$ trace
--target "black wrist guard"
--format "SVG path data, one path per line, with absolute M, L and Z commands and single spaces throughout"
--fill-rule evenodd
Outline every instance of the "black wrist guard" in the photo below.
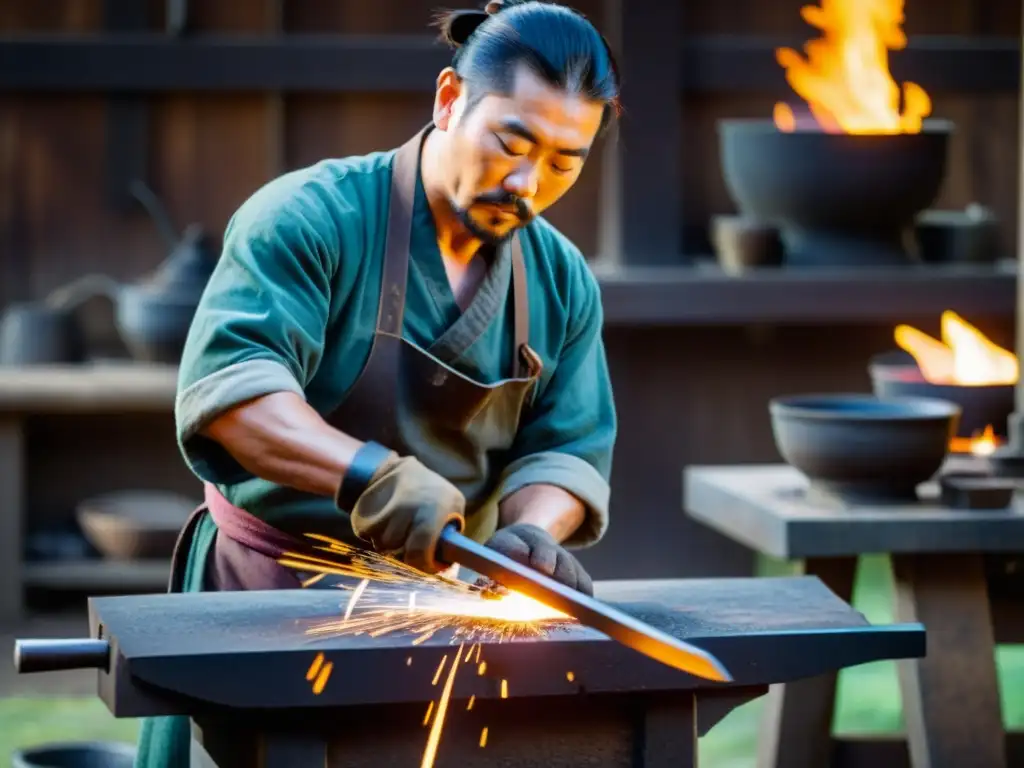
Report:
M 358 499 L 370 484 L 374 475 L 391 454 L 390 450 L 375 442 L 370 441 L 366 443 L 357 451 L 344 475 L 335 498 L 336 505 L 341 511 L 350 512 Z

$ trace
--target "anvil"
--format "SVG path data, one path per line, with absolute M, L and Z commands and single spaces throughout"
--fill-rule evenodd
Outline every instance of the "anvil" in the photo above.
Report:
M 454 680 L 451 704 L 436 761 L 437 768 L 530 767 L 658 768 L 696 765 L 696 740 L 734 707 L 765 693 L 769 684 L 792 681 L 875 660 L 917 658 L 925 654 L 925 632 L 920 624 L 874 626 L 813 577 L 598 582 L 597 596 L 662 630 L 716 654 L 735 676 L 730 684 L 712 683 L 662 665 L 590 629 L 574 625 L 543 638 L 483 643 L 484 673 L 467 663 Z M 429 702 L 437 700 L 444 681 L 434 683 L 441 657 L 456 655 L 450 635 L 440 632 L 414 648 L 408 635 L 311 637 L 303 631 L 315 621 L 340 617 L 347 595 L 328 590 L 110 597 L 90 599 L 91 639 L 54 645 L 51 640 L 19 643 L 21 671 L 98 667 L 98 693 L 115 716 L 187 715 L 192 720 L 194 765 L 288 767 L 308 765 L 353 768 L 417 768 L 428 735 L 423 718 Z M 330 679 L 318 695 L 306 677 L 319 652 L 334 665 Z M 486 747 L 478 746 L 484 726 L 489 729 Z

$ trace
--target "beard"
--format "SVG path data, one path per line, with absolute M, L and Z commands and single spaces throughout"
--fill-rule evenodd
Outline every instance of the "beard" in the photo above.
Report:
M 489 246 L 500 246 L 508 242 L 518 230 L 529 224 L 533 217 L 529 207 L 520 197 L 504 192 L 476 197 L 468 207 L 461 207 L 452 200 L 450 204 L 453 211 L 461 223 L 472 236 Z M 506 231 L 497 231 L 483 223 L 480 217 L 474 217 L 471 211 L 473 206 L 486 204 L 512 208 L 517 219 L 516 223 Z M 496 217 L 488 217 L 495 227 L 505 221 Z

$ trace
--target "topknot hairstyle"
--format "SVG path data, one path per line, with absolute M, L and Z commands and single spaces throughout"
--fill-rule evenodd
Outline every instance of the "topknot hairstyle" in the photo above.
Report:
M 490 0 L 484 10 L 458 10 L 441 13 L 436 20 L 442 41 L 455 50 L 452 65 L 458 76 L 469 85 L 471 106 L 488 93 L 510 93 L 517 64 L 524 63 L 550 84 L 606 105 L 601 129 L 620 111 L 620 78 L 616 60 L 606 40 L 585 16 L 567 7 L 543 0 Z

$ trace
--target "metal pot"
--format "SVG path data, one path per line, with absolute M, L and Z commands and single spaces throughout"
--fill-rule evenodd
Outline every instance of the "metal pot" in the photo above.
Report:
M 115 315 L 119 332 L 135 358 L 149 362 L 176 364 L 180 359 L 190 325 L 203 292 L 217 262 L 218 252 L 212 239 L 199 224 L 189 225 L 179 237 L 166 209 L 154 193 L 140 181 L 132 185 L 132 192 L 148 211 L 171 249 L 169 255 L 151 276 L 134 284 L 119 286 L 115 300 Z
M 7 307 L 0 319 L 0 365 L 11 366 L 82 363 L 87 357 L 85 337 L 77 315 L 78 308 L 93 296 L 107 292 L 108 280 L 101 277 L 87 276 L 54 291 L 42 301 L 18 303 Z
M 46 744 L 15 751 L 12 755 L 12 768 L 133 768 L 137 748 L 132 745 L 116 742 L 69 742 Z
M 16 365 L 83 362 L 86 356 L 84 337 L 75 315 L 77 308 L 89 298 L 104 294 L 113 302 L 117 331 L 136 360 L 173 364 L 178 363 L 198 303 L 216 263 L 218 254 L 211 237 L 197 224 L 190 225 L 179 236 L 166 210 L 152 191 L 142 183 L 135 183 L 131 190 L 151 215 L 164 240 L 170 245 L 170 253 L 153 274 L 135 283 L 122 284 L 107 275 L 87 275 L 56 291 L 42 302 L 13 305 L 0 320 L 0 364 Z

